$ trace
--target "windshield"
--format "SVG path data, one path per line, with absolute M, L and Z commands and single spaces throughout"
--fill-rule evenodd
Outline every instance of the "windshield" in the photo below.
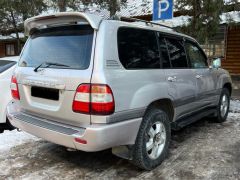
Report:
M 86 69 L 89 67 L 92 49 L 93 35 L 93 30 L 90 26 L 84 25 L 74 25 L 68 26 L 55 27 L 39 30 L 35 30 L 30 37 L 23 51 L 20 61 L 19 65 L 22 67 L 36 67 L 46 62 L 51 63 L 56 63 L 63 64 L 66 66 L 51 66 L 51 68 L 72 69 Z

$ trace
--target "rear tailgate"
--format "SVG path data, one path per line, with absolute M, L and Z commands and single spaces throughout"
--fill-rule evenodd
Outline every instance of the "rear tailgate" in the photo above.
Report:
M 72 111 L 72 105 L 75 93 L 78 86 L 83 83 L 90 83 L 93 64 L 94 40 L 95 32 L 90 26 L 84 25 L 73 25 L 71 26 L 53 27 L 46 29 L 36 31 L 29 39 L 24 49 L 17 69 L 15 73 L 17 78 L 20 95 L 20 103 L 21 109 L 33 115 L 76 126 L 78 126 L 90 124 L 90 115 L 76 113 Z M 46 64 L 46 62 L 54 64 Z M 52 65 L 57 63 L 57 65 Z M 39 65 L 40 67 L 36 69 Z

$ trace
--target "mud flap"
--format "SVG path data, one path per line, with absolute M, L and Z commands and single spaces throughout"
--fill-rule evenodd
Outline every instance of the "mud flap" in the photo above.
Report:
M 113 147 L 112 150 L 112 154 L 113 154 L 121 158 L 129 160 L 133 160 L 132 159 L 133 145 L 125 145 L 127 146 L 123 146 Z

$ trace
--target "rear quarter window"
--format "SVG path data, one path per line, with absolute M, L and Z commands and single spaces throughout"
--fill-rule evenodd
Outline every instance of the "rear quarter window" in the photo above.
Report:
M 155 32 L 153 31 L 141 29 L 123 27 L 118 29 L 118 48 L 119 58 L 123 66 L 127 69 L 160 69 L 160 55 L 157 42 L 157 38 Z

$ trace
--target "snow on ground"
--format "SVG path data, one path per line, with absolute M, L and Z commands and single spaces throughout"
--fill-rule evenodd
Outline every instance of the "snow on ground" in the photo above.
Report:
M 16 130 L 12 131 L 4 131 L 4 133 L 0 134 L 0 152 L 7 151 L 14 147 L 28 142 L 35 141 L 39 140 L 39 138 L 33 136 L 27 133 L 23 132 L 19 132 Z
M 240 100 L 234 100 L 236 101 L 231 101 L 230 110 L 230 112 L 235 113 L 240 113 Z
M 228 119 L 229 121 L 233 121 L 235 124 L 235 126 L 239 126 L 240 124 L 240 100 L 234 100 L 236 101 L 231 101 L 230 110 L 228 117 Z

